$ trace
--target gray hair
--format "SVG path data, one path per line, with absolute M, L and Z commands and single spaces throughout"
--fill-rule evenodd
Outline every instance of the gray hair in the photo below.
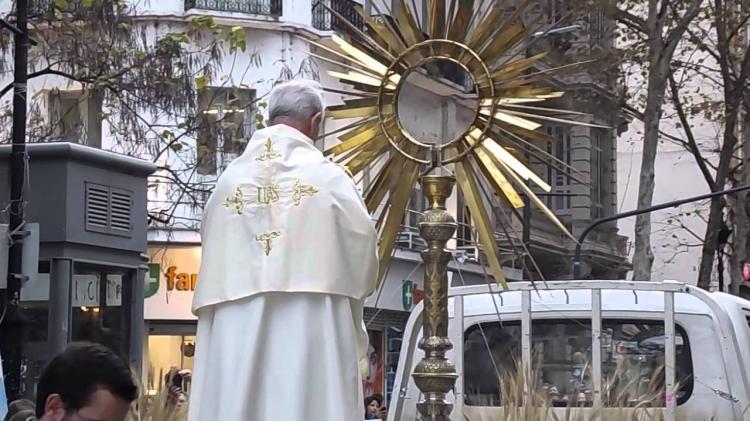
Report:
M 301 121 L 309 118 L 318 113 L 323 113 L 324 109 L 324 103 L 320 88 L 318 83 L 313 81 L 288 81 L 275 86 L 270 93 L 269 98 L 269 120 L 273 120 L 278 117 L 287 117 Z

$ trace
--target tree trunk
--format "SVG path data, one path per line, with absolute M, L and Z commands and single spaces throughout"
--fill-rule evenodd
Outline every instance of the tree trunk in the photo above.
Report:
M 659 125 L 662 113 L 664 97 L 666 88 L 667 73 L 669 69 L 669 60 L 664 60 L 661 56 L 661 48 L 656 47 L 657 51 L 652 51 L 649 69 L 649 76 L 647 102 L 644 115 L 644 137 L 637 206 L 638 210 L 652 205 L 655 185 L 654 181 L 655 171 L 655 164 L 659 139 Z M 651 247 L 651 213 L 637 215 L 635 227 L 635 249 L 633 259 L 633 281 L 650 281 L 654 257 Z
M 743 271 L 743 266 L 749 260 L 748 237 L 750 234 L 750 219 L 748 216 L 748 192 L 742 192 L 737 194 L 736 199 L 733 204 L 733 231 L 732 254 L 730 260 L 731 286 L 730 291 L 734 296 L 739 296 L 741 291 L 741 286 L 744 282 Z M 750 114 L 747 109 L 747 104 L 743 113 L 743 122 L 741 130 L 742 136 L 742 162 L 740 178 L 740 185 L 750 185 Z
M 708 290 L 711 284 L 711 277 L 717 249 L 717 241 L 724 219 L 725 197 L 716 197 L 711 200 L 710 211 L 703 244 L 698 281 L 698 287 Z M 734 150 L 737 143 L 736 129 L 738 120 L 739 106 L 737 98 L 727 95 L 733 103 L 726 102 L 726 121 L 724 129 L 723 141 L 714 185 L 717 191 L 724 189 L 728 178 Z M 740 91 L 734 95 L 741 95 Z

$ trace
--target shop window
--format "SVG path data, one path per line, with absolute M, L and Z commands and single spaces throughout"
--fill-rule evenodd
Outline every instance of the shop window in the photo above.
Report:
M 102 344 L 124 357 L 129 355 L 130 347 L 131 321 L 131 309 L 128 303 L 132 302 L 132 280 L 134 276 L 134 271 L 124 270 L 79 264 L 75 264 L 75 269 L 71 289 L 72 321 L 71 337 L 72 341 L 88 341 Z
M 386 405 L 391 402 L 395 383 L 395 378 L 402 344 L 403 334 L 403 330 L 393 327 L 387 328 L 386 347 L 385 375 L 386 379 Z
M 603 320 L 602 346 L 603 400 L 605 406 L 614 407 L 648 406 L 653 407 L 664 407 L 664 332 L 663 321 Z M 532 323 L 532 388 L 534 392 L 532 399 L 542 405 L 558 407 L 591 406 L 593 399 L 591 388 L 591 326 L 588 320 L 540 321 Z M 524 380 L 519 370 L 521 354 L 521 323 L 504 323 L 484 323 L 472 326 L 465 332 L 464 343 L 465 404 L 473 406 L 502 406 L 506 399 L 519 406 Z M 677 399 L 678 406 L 687 401 L 693 389 L 692 364 L 689 344 L 685 331 L 677 325 L 676 334 L 676 377 L 678 386 Z
M 24 374 L 20 392 L 23 397 L 33 399 L 35 392 L 35 386 L 49 358 L 48 354 L 49 274 L 40 272 L 37 277 L 32 278 L 21 288 L 21 307 L 24 314 L 29 320 L 27 340 L 23 352 L 24 356 L 22 369 Z
M 202 175 L 219 175 L 233 159 L 243 152 L 256 127 L 256 110 L 254 105 L 255 91 L 248 89 L 215 87 L 202 90 L 199 95 L 199 114 L 200 128 L 198 132 L 197 147 L 197 172 Z
M 383 350 L 384 340 L 382 331 L 368 330 L 369 341 L 368 352 L 368 359 L 369 363 L 367 371 L 362 379 L 363 391 L 365 397 L 376 395 L 384 396 L 384 377 L 383 372 L 384 354 Z
M 171 373 L 181 373 L 182 380 L 187 380 L 191 376 L 185 375 L 193 370 L 196 339 L 194 335 L 149 335 L 148 340 L 148 365 L 146 385 L 147 393 L 152 396 L 157 395 L 164 387 Z M 189 393 L 189 381 L 184 381 L 181 387 L 185 393 Z

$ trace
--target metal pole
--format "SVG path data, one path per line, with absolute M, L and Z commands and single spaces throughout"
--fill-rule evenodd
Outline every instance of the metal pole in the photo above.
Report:
M 522 267 L 527 268 L 526 264 L 531 258 L 531 256 L 527 255 L 526 251 L 530 253 L 531 247 L 530 242 L 531 220 L 532 216 L 530 199 L 527 195 L 523 197 L 524 202 L 523 215 L 522 242 L 526 250 L 525 250 L 523 257 L 524 261 Z M 531 274 L 529 270 L 524 270 L 524 276 L 530 278 L 525 280 L 531 281 Z
M 446 244 L 456 231 L 456 221 L 446 208 L 446 200 L 451 195 L 456 179 L 451 176 L 428 175 L 422 178 L 422 191 L 429 201 L 429 207 L 425 212 L 419 225 L 420 235 L 427 243 L 427 248 L 421 253 L 425 268 L 424 285 L 425 293 L 423 317 L 423 335 L 418 347 L 425 352 L 424 358 L 417 364 L 412 375 L 423 397 L 417 404 L 417 408 L 423 420 L 438 421 L 449 421 L 453 406 L 447 399 L 447 394 L 453 389 L 458 376 L 454 365 L 446 357 L 446 352 L 453 347 L 448 335 L 448 286 L 447 267 L 452 255 L 446 249 Z
M 575 251 L 573 266 L 574 279 L 580 279 L 581 275 L 581 259 L 582 245 L 589 233 L 595 228 L 605 223 L 625 218 L 669 208 L 677 207 L 684 204 L 712 198 L 750 190 L 750 185 L 729 189 L 669 202 L 645 208 L 617 214 L 597 220 L 585 228 L 578 238 Z
M 73 260 L 65 258 L 51 260 L 50 271 L 48 333 L 48 353 L 49 359 L 56 355 L 64 350 L 70 340 L 71 318 L 71 297 L 73 266 Z
M 14 31 L 14 84 L 11 161 L 10 172 L 11 195 L 10 200 L 10 215 L 9 219 L 13 242 L 10 248 L 9 257 L 7 290 L 0 296 L 5 312 L 5 316 L 0 324 L 0 351 L 2 355 L 6 389 L 9 400 L 17 399 L 22 392 L 21 372 L 25 322 L 19 306 L 20 297 L 22 264 L 22 236 L 19 232 L 23 227 L 25 202 L 24 195 L 26 155 L 26 124 L 27 102 L 28 56 L 29 41 L 27 24 L 28 0 L 17 0 L 16 5 L 16 27 L 18 31 Z

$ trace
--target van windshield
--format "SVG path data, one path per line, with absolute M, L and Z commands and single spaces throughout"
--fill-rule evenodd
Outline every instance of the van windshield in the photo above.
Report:
M 664 327 L 661 321 L 603 319 L 602 347 L 603 403 L 609 407 L 631 407 L 636 406 L 664 407 Z M 556 407 L 593 406 L 592 382 L 591 325 L 589 320 L 537 320 L 532 322 L 532 358 L 531 377 L 532 401 L 539 406 Z M 521 351 L 521 326 L 519 322 L 491 322 L 471 326 L 464 334 L 465 404 L 473 406 L 521 406 L 525 380 L 520 369 Z M 692 364 L 687 336 L 681 326 L 676 327 L 676 377 L 679 388 L 677 395 L 677 405 L 686 402 L 693 388 Z

